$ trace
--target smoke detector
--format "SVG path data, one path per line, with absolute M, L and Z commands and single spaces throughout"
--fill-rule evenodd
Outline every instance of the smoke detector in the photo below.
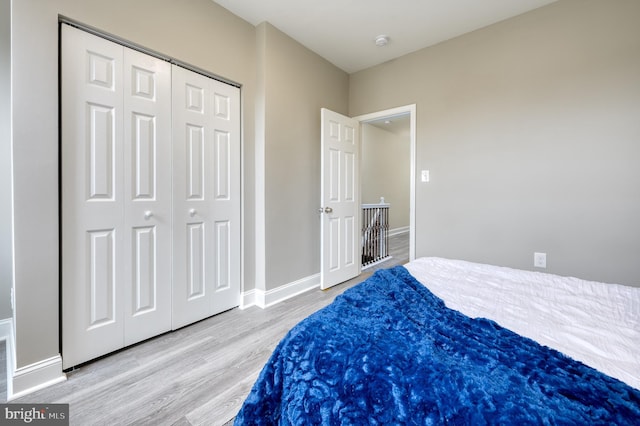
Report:
M 376 46 L 381 47 L 383 47 L 387 45 L 389 41 L 389 37 L 385 35 L 380 35 L 375 38 L 375 42 Z

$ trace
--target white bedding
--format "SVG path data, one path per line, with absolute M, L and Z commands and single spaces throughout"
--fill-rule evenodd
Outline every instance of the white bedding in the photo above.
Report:
M 640 390 L 640 288 L 595 282 L 549 274 L 440 258 L 419 258 L 405 265 L 411 274 L 431 291 L 443 300 L 448 307 L 459 311 L 470 317 L 483 317 L 493 320 L 502 326 L 565 354 L 624 382 Z

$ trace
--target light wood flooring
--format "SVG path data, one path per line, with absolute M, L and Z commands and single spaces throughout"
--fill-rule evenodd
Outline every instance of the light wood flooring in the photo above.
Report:
M 324 291 L 312 290 L 263 310 L 259 308 L 234 309 L 176 331 L 165 334 L 84 365 L 68 373 L 66 381 L 13 401 L 11 403 L 70 403 L 70 424 L 82 426 L 93 425 L 225 425 L 232 421 L 263 366 L 279 341 L 291 327 L 307 316 L 330 303 L 338 294 L 364 280 L 378 269 L 406 263 L 409 257 L 408 233 L 390 237 L 390 259 L 364 271 L 359 277 Z

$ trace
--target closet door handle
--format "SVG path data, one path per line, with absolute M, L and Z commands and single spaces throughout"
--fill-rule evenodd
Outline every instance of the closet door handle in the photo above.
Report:
M 144 216 L 145 220 L 148 220 L 153 216 L 153 212 L 149 210 L 148 210 L 144 212 Z
M 196 209 L 193 208 L 189 210 L 189 214 L 192 218 L 193 217 L 195 216 L 197 212 Z

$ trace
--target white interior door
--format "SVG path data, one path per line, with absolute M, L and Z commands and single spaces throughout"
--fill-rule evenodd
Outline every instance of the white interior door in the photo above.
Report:
M 360 151 L 359 122 L 350 118 L 323 108 L 321 112 L 321 226 L 321 288 L 325 289 L 354 277 L 360 273 L 360 207 L 359 184 L 359 155 Z
M 171 183 L 166 176 L 171 174 L 170 149 L 170 65 L 63 24 L 62 37 L 62 308 L 63 365 L 67 368 L 170 329 L 171 301 Z
M 173 329 L 177 328 L 240 305 L 240 124 L 239 89 L 177 66 L 172 67 L 174 109 L 173 113 L 174 203 L 174 268 L 173 291 Z

